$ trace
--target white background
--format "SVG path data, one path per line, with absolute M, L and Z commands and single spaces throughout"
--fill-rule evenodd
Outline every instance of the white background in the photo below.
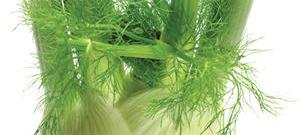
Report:
M 300 54 L 300 0 L 256 0 L 253 7 L 249 20 L 246 32 L 248 36 L 253 38 L 262 37 L 264 38 L 252 44 L 252 48 L 268 50 L 262 53 L 252 55 L 248 58 L 258 70 L 257 75 L 257 79 L 263 89 L 270 94 L 286 97 L 296 101 L 280 104 L 283 108 L 277 117 L 259 113 L 259 111 L 251 111 L 247 109 L 242 113 L 237 126 L 237 135 L 300 135 Z M 40 120 L 41 116 L 41 111 L 34 111 L 42 91 L 35 86 L 34 88 L 29 84 L 34 80 L 32 76 L 39 71 L 34 67 L 37 62 L 34 55 L 35 51 L 35 47 L 29 26 L 20 25 L 14 32 L 13 28 L 21 22 L 20 0 L 1 0 L 0 3 L 0 135 L 32 135 Z

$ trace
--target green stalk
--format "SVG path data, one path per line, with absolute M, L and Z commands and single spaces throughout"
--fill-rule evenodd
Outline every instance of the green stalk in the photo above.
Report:
M 196 24 L 198 13 L 200 1 L 198 0 L 175 0 L 171 2 L 169 10 L 170 11 L 169 15 L 169 18 L 163 30 L 160 40 L 169 44 L 177 51 L 177 56 L 169 59 L 166 61 L 167 65 L 167 70 L 170 70 L 175 69 L 172 74 L 162 79 L 162 83 L 167 84 L 182 81 L 186 75 L 183 71 L 188 70 L 189 66 L 185 65 L 180 65 L 183 67 L 180 69 L 178 69 L 178 56 L 183 59 L 187 61 L 191 62 L 191 53 L 181 52 L 188 49 L 189 49 L 193 47 L 195 42 L 195 32 Z
M 97 41 L 92 41 L 89 39 L 70 39 L 67 41 L 69 45 L 85 47 L 88 49 L 92 49 L 91 48 L 102 52 L 111 54 L 115 56 L 134 57 L 139 58 L 158 59 L 156 60 L 166 59 L 171 55 L 174 53 L 172 48 L 170 47 L 166 44 L 162 42 L 157 41 L 157 44 L 153 45 L 114 45 Z M 58 43 L 63 43 L 66 42 L 62 39 L 58 39 Z
M 133 39 L 135 39 L 141 41 L 145 43 L 151 44 L 155 44 L 157 41 L 146 38 L 138 35 L 132 32 L 125 30 L 127 29 L 122 29 L 120 26 L 111 24 L 101 24 L 91 25 L 92 24 L 88 25 L 88 27 L 98 29 L 103 29 L 114 30 L 114 31 L 122 33 L 127 36 Z
M 169 18 L 163 31 L 160 39 L 178 49 L 185 45 L 183 44 L 185 43 L 193 37 L 195 25 L 196 25 L 197 13 L 200 1 L 198 0 L 174 0 L 171 2 L 170 9 Z
M 236 7 L 229 13 L 231 14 L 229 23 L 228 24 L 228 28 L 231 28 L 229 29 L 228 30 L 228 36 L 229 40 L 231 36 L 231 38 L 233 42 L 240 42 L 243 34 L 248 17 L 250 11 L 252 6 L 253 0 L 245 0 L 243 1 L 239 0 L 235 0 L 232 5 L 234 7 Z

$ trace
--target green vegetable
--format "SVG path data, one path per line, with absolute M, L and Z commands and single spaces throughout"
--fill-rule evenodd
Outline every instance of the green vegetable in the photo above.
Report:
M 232 134 L 239 113 L 244 105 L 249 103 L 245 96 L 247 92 L 254 97 L 262 110 L 273 113 L 272 104 L 275 98 L 264 93 L 257 86 L 253 76 L 253 67 L 241 61 L 246 55 L 249 41 L 243 42 L 243 32 L 253 0 L 23 0 L 24 17 L 26 22 L 31 25 L 35 36 L 41 71 L 40 77 L 45 91 L 41 105 L 44 110 L 44 117 L 36 133 L 40 135 L 178 135 L 219 134 L 223 135 Z

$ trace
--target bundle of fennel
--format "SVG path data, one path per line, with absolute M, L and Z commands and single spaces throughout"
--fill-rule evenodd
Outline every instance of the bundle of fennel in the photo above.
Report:
M 232 134 L 239 113 L 248 100 L 244 98 L 245 93 L 250 93 L 256 100 L 260 108 L 264 111 L 273 112 L 272 105 L 274 97 L 267 95 L 258 88 L 253 78 L 253 67 L 241 61 L 246 55 L 248 42 L 243 41 L 243 33 L 249 11 L 253 0 L 23 0 L 24 20 L 32 27 L 36 42 L 41 73 L 40 77 L 44 91 L 44 97 L 41 102 L 44 113 L 42 121 L 35 134 L 40 135 L 193 135 L 223 135 Z

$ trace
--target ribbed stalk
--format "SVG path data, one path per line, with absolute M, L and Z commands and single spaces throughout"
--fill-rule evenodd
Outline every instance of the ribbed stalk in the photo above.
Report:
M 229 39 L 230 39 L 234 42 L 240 42 L 243 35 L 248 16 L 252 6 L 253 0 L 233 0 L 232 3 L 232 10 L 230 13 L 230 19 L 228 23 L 228 31 L 227 35 Z
M 173 49 L 163 42 L 157 41 L 157 44 L 153 45 L 114 45 L 102 42 L 96 41 L 92 41 L 89 39 L 70 39 L 67 41 L 69 45 L 78 46 L 90 48 L 90 47 L 96 50 L 111 54 L 115 56 L 121 56 L 130 57 L 141 58 L 156 59 L 160 60 L 161 59 L 166 59 L 173 54 L 174 54 Z M 63 43 L 66 42 L 62 39 L 58 39 L 58 43 Z
M 199 5 L 200 0 L 173 0 L 171 3 L 169 17 L 168 21 L 163 31 L 161 36 L 161 40 L 165 42 L 178 49 L 182 47 L 186 42 L 193 37 L 195 25 L 196 25 L 197 13 Z

